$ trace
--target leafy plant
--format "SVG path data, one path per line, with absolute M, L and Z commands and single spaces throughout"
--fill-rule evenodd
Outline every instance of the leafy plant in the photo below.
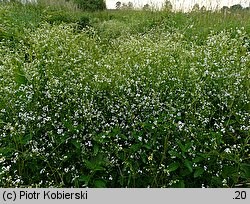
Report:
M 0 187 L 172 187 L 249 187 L 249 42 L 249 15 L 243 11 L 226 15 L 220 12 L 199 11 L 188 13 L 182 13 L 123 10 L 116 11 L 82 12 L 41 5 L 29 5 L 1 3 L 0 10 Z

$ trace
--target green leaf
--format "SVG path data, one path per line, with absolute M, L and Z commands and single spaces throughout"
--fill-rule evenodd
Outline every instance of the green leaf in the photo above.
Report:
M 144 151 L 141 155 L 142 161 L 145 165 L 148 161 L 147 158 L 148 158 L 145 152 Z
M 84 176 L 80 176 L 79 179 L 80 182 L 83 182 L 87 185 L 88 184 L 90 180 L 90 176 L 88 176 L 82 175 Z
M 126 135 L 122 134 L 118 135 L 121 136 L 119 137 L 125 140 L 127 140 L 128 139 Z
M 91 170 L 94 170 L 95 168 L 95 164 L 94 163 L 89 161 L 85 161 L 86 167 Z
M 0 151 L 1 156 L 7 157 L 11 157 L 13 153 L 15 150 L 14 148 L 6 147 L 2 147 L 1 146 Z
M 179 167 L 180 166 L 178 162 L 174 162 L 176 163 L 171 163 L 169 166 L 168 164 L 168 168 L 167 168 L 169 172 L 171 172 L 177 170 Z
M 91 170 L 94 171 L 101 171 L 105 169 L 101 166 L 103 163 L 104 162 L 96 160 L 93 160 L 89 161 L 85 161 L 86 167 Z
M 181 168 L 180 174 L 183 178 L 186 177 L 191 177 L 191 175 L 189 174 L 193 173 L 188 170 L 190 169 L 184 168 L 182 170 Z
M 242 171 L 242 178 L 250 178 L 250 164 L 244 163 L 243 162 L 240 166 L 240 168 Z
M 180 148 L 183 154 L 184 153 L 186 152 L 186 148 L 182 145 L 182 143 L 178 141 L 177 143 Z
M 185 188 L 185 184 L 184 180 L 180 180 L 178 184 L 178 187 L 181 188 Z
M 25 145 L 26 144 L 31 140 L 33 136 L 31 135 L 33 134 L 28 134 L 24 136 L 21 140 L 21 144 Z
M 105 188 L 106 187 L 106 183 L 102 180 L 95 180 L 94 183 L 94 187 L 99 188 Z
M 204 160 L 204 158 L 202 157 L 197 157 L 193 159 L 193 163 L 198 163 Z
M 71 143 L 77 148 L 75 149 L 80 149 L 81 145 L 80 147 L 80 143 L 76 140 L 72 140 Z
M 171 150 L 167 152 L 172 156 L 174 156 L 181 159 L 182 157 L 178 152 Z
M 171 188 L 185 188 L 185 184 L 184 180 L 180 180 L 180 181 L 171 185 Z
M 213 176 L 211 180 L 212 186 L 215 187 L 221 187 L 222 185 L 222 181 L 220 177 L 214 176 Z
M 223 178 L 231 177 L 232 179 L 232 174 L 237 171 L 236 168 L 237 167 L 226 165 L 224 167 L 223 165 L 222 174 Z
M 141 156 L 143 163 L 145 163 L 146 165 L 147 161 L 147 155 L 144 153 L 142 153 Z
M 142 146 L 149 150 L 151 149 L 151 145 L 146 144 Z
M 202 175 L 204 171 L 205 170 L 201 167 L 199 167 L 195 170 L 194 174 L 194 178 L 196 178 Z
M 15 80 L 18 85 L 26 84 L 28 80 L 27 79 L 25 76 L 20 73 L 16 72 L 15 73 Z
M 192 163 L 193 162 L 188 161 L 190 160 L 185 159 L 184 163 L 187 168 L 188 168 L 190 172 L 193 172 Z
M 185 146 L 185 151 L 188 151 L 191 147 L 193 145 L 192 142 L 188 142 Z
M 75 130 L 75 127 L 69 122 L 71 121 L 65 120 L 63 119 L 62 121 L 65 126 L 68 130 L 73 131 Z
M 99 145 L 94 145 L 94 155 L 96 156 L 98 154 L 99 150 Z
M 140 144 L 135 144 L 130 147 L 131 152 L 137 152 L 140 148 Z

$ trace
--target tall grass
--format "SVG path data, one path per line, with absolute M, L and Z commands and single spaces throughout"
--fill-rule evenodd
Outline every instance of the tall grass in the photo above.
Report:
M 56 8 L 57 9 L 66 9 L 71 11 L 74 12 L 78 11 L 77 5 L 72 1 L 58 0 L 37 0 L 37 3 L 48 7 L 48 6 L 52 7 L 51 6 Z

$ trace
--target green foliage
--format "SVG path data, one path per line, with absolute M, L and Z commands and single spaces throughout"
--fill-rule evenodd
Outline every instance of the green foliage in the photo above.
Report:
M 192 11 L 195 12 L 200 11 L 200 7 L 198 3 L 197 3 L 193 6 Z
M 249 47 L 249 13 L 243 11 L 225 15 L 219 12 L 200 12 L 182 13 L 122 10 L 112 12 L 108 11 L 89 13 L 76 11 L 72 13 L 65 9 L 58 9 L 37 5 L 0 4 L 0 187 L 169 187 L 234 187 L 238 186 L 249 187 L 250 179 L 249 152 L 249 68 L 250 64 Z
M 57 10 L 55 11 L 47 11 L 47 13 L 42 20 L 47 22 L 51 24 L 55 24 L 68 23 L 73 23 L 75 21 L 74 16 L 70 15 L 72 14 L 63 10 Z
M 169 11 L 167 12 L 172 11 L 173 7 L 171 2 L 167 0 L 165 0 L 163 7 L 164 12 L 165 11 Z
M 120 7 L 121 9 L 126 10 L 133 10 L 134 8 L 134 6 L 132 2 L 127 2 L 129 3 L 122 3 Z
M 104 0 L 74 0 L 80 9 L 88 11 L 92 11 L 105 10 L 106 8 L 106 4 Z
M 122 4 L 120 1 L 117 1 L 116 4 L 116 9 L 120 9 Z
M 230 11 L 240 11 L 244 8 L 239 4 L 236 4 L 230 7 Z

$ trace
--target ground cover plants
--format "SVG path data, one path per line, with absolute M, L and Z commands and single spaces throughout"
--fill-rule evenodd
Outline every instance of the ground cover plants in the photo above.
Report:
M 249 187 L 250 180 L 249 121 L 249 107 L 250 29 L 250 14 L 245 11 L 224 14 L 219 12 L 199 11 L 188 13 L 179 13 L 147 11 L 106 11 L 90 13 L 34 4 L 0 3 L 0 187 L 199 187 Z

